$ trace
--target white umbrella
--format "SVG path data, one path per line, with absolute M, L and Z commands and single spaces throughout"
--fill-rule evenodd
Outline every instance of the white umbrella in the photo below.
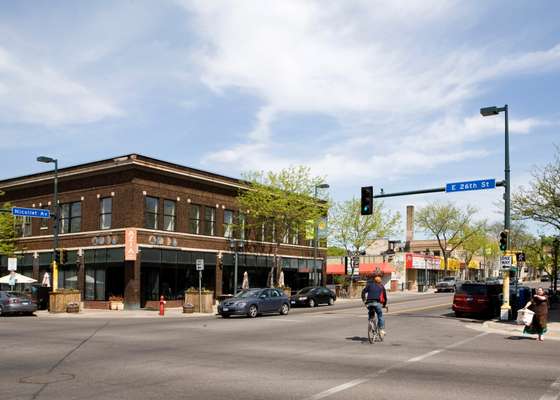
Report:
M 284 281 L 284 272 L 282 271 L 281 270 L 278 282 L 278 286 L 281 288 L 283 288 L 285 286 Z
M 15 279 L 15 283 L 20 284 L 37 282 L 38 281 L 34 279 L 17 273 L 14 273 L 13 275 Z M 13 274 L 9 274 L 0 278 L 0 283 L 9 284 L 10 282 L 10 278 Z
M 243 275 L 242 289 L 245 289 L 243 290 L 249 289 L 249 280 L 248 273 L 246 270 Z
M 45 272 L 42 282 L 42 286 L 47 287 L 51 287 L 50 280 L 50 276 L 48 272 Z

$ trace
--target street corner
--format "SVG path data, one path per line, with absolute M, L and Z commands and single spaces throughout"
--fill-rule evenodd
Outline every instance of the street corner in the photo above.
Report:
M 536 335 L 523 334 L 524 326 L 522 325 L 518 325 L 513 321 L 509 321 L 489 320 L 480 325 L 473 325 L 469 324 L 464 326 L 467 328 L 482 332 L 486 332 L 506 336 L 515 336 L 521 338 L 536 338 Z M 560 323 L 556 322 L 548 323 L 548 331 L 544 336 L 545 340 L 551 340 L 560 341 Z

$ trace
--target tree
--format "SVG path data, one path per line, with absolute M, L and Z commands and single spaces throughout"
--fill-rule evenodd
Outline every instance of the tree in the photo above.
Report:
M 344 248 L 335 246 L 329 246 L 327 249 L 327 255 L 330 256 L 345 256 L 347 255 L 347 251 Z
M 465 238 L 461 246 L 463 253 L 465 264 L 467 267 L 475 255 L 478 254 L 484 255 L 482 253 L 488 246 L 488 241 L 487 228 L 485 222 L 474 226 L 468 225 L 461 233 L 461 237 Z
M 353 251 L 362 252 L 377 239 L 389 236 L 397 232 L 397 227 L 400 222 L 400 213 L 394 214 L 384 208 L 384 203 L 380 202 L 374 202 L 373 205 L 372 215 L 361 216 L 360 213 L 361 204 L 359 199 L 353 198 L 353 199 L 337 203 L 332 207 L 329 216 L 329 240 L 331 245 L 337 246 L 343 248 L 347 253 Z
M 271 272 L 272 285 L 276 285 L 282 268 L 278 261 L 278 248 L 282 243 L 286 243 L 290 235 L 299 235 L 312 227 L 324 216 L 328 213 L 329 202 L 325 201 L 319 201 L 314 198 L 315 188 L 324 182 L 323 178 L 311 176 L 309 168 L 302 166 L 286 168 L 278 172 L 251 172 L 244 174 L 248 187 L 240 191 L 237 198 L 240 212 L 248 216 L 240 229 L 250 228 L 260 230 L 263 226 L 268 230 L 269 236 L 273 244 L 274 262 Z
M 514 217 L 520 219 L 530 219 L 550 226 L 560 232 L 560 149 L 557 145 L 556 152 L 555 161 L 548 164 L 542 168 L 535 167 L 532 172 L 533 179 L 530 183 L 528 188 L 521 187 L 518 192 L 513 195 L 512 202 L 512 212 Z
M 473 223 L 473 217 L 477 211 L 474 207 L 468 206 L 463 210 L 450 203 L 433 203 L 419 210 L 415 218 L 418 226 L 427 233 L 435 236 L 444 258 L 444 269 L 447 273 L 448 267 L 448 261 L 450 256 L 453 251 L 460 247 L 463 243 L 480 230 L 481 223 Z
M 16 232 L 15 228 L 14 217 L 9 213 L 0 212 L 0 255 L 13 256 L 18 249 L 15 239 L 16 239 Z M 11 209 L 11 204 L 9 203 L 3 203 L 3 209 Z

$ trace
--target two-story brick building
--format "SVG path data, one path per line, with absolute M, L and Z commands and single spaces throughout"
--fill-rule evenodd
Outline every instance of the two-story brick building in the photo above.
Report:
M 58 283 L 60 288 L 78 288 L 87 307 L 105 307 L 110 296 L 123 296 L 127 308 L 143 307 L 163 294 L 167 299 L 181 301 L 185 289 L 198 286 L 198 273 L 195 266 L 196 259 L 204 259 L 203 286 L 215 292 L 216 296 L 233 292 L 234 253 L 231 245 L 234 238 L 242 240 L 244 247 L 238 251 L 238 283 L 247 270 L 251 287 L 265 286 L 273 261 L 272 228 L 266 226 L 259 230 L 233 229 L 242 225 L 244 218 L 237 210 L 236 195 L 247 187 L 243 181 L 135 154 L 59 169 L 59 181 L 60 230 L 59 247 L 67 250 L 67 260 L 59 269 Z M 45 219 L 17 218 L 20 253 L 18 272 L 42 281 L 45 272 L 51 272 L 53 237 L 53 222 Z M 279 249 L 286 285 L 295 290 L 323 277 L 324 247 L 319 247 L 318 258 L 314 262 L 312 243 L 297 232 L 285 238 Z M 0 181 L 0 189 L 5 193 L 1 200 L 16 206 L 53 209 L 53 171 Z M 2 256 L 0 273 L 7 273 L 7 258 Z

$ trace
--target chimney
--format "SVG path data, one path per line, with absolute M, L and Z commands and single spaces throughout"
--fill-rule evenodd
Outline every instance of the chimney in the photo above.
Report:
M 406 237 L 407 247 L 409 247 L 409 243 L 414 240 L 414 206 L 410 205 L 408 207 L 407 205 L 406 222 Z

